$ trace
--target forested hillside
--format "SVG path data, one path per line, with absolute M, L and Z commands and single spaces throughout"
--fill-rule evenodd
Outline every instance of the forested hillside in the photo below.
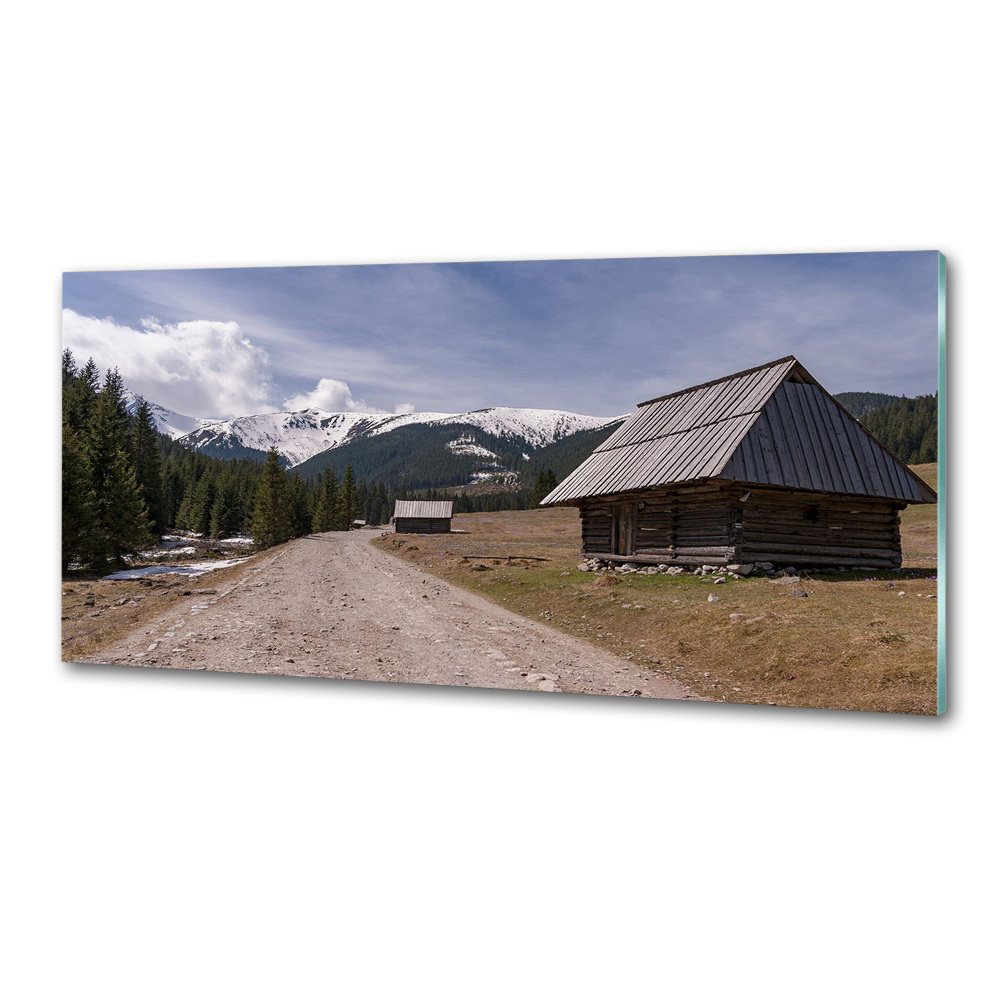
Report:
M 621 424 L 617 422 L 595 430 L 580 431 L 539 449 L 525 452 L 523 442 L 489 434 L 480 428 L 458 424 L 439 426 L 416 425 L 399 428 L 392 433 L 362 439 L 322 452 L 296 467 L 296 472 L 311 479 L 330 466 L 342 471 L 349 464 L 359 476 L 380 479 L 411 491 L 452 488 L 469 483 L 475 477 L 486 478 L 509 470 L 518 475 L 518 492 L 530 489 L 540 471 L 553 470 L 558 480 L 563 478 L 579 464 Z
M 909 397 L 867 392 L 838 393 L 835 398 L 867 427 L 876 438 L 906 464 L 919 464 L 938 461 L 937 436 L 937 394 Z
M 576 468 L 620 427 L 625 418 L 598 429 L 580 432 L 538 450 L 523 467 L 528 478 L 531 478 L 530 469 L 551 469 L 554 473 L 557 481 L 560 481 Z
M 920 464 L 938 461 L 937 418 L 938 396 L 934 394 L 908 398 L 900 398 L 879 409 L 864 415 L 860 419 L 873 435 L 902 461 L 908 464 Z
M 456 424 L 433 426 L 415 424 L 384 434 L 353 441 L 317 454 L 295 468 L 302 476 L 314 477 L 330 466 L 343 470 L 348 464 L 362 477 L 376 477 L 412 491 L 468 483 L 476 472 L 488 475 L 497 471 L 512 469 L 523 460 L 519 445 L 475 427 Z
M 855 417 L 860 419 L 864 415 L 879 409 L 903 397 L 896 395 L 872 392 L 844 392 L 835 394 L 834 398 Z

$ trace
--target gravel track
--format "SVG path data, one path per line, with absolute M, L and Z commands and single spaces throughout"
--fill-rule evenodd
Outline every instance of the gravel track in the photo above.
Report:
M 376 530 L 311 535 L 290 543 L 228 587 L 210 595 L 197 595 L 172 607 L 170 612 L 86 658 L 87 662 L 250 673 L 289 674 L 332 678 L 513 689 L 527 689 L 698 700 L 681 682 L 660 675 L 438 579 L 368 544 Z M 202 578 L 201 587 L 212 587 L 210 575 Z

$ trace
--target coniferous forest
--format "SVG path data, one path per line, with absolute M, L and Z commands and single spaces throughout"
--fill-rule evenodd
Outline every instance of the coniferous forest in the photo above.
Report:
M 331 464 L 309 480 L 284 468 L 276 450 L 268 453 L 265 461 L 214 458 L 183 446 L 157 431 L 147 402 L 128 407 L 127 388 L 116 369 L 109 370 L 102 380 L 93 358 L 80 367 L 68 349 L 62 356 L 62 573 L 71 567 L 94 571 L 110 571 L 151 546 L 166 532 L 180 530 L 210 538 L 249 536 L 263 549 L 315 531 L 348 530 L 356 520 L 372 525 L 388 524 L 397 499 L 453 499 L 456 513 L 534 507 L 556 483 L 550 469 L 524 489 L 470 495 L 442 490 L 411 491 L 357 478 L 349 464 L 340 472 Z
M 937 407 L 938 401 L 937 394 L 909 398 L 905 396 L 881 408 L 865 414 L 859 418 L 872 434 L 902 461 L 909 464 L 919 464 L 938 461 Z
M 853 415 L 865 425 L 878 440 L 902 461 L 908 464 L 920 464 L 938 461 L 937 422 L 937 394 L 908 397 L 866 392 L 838 393 L 835 398 Z

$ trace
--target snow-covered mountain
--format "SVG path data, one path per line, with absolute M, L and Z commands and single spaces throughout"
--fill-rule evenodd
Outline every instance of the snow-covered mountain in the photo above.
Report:
M 274 446 L 290 466 L 296 466 L 325 451 L 415 425 L 431 427 L 462 425 L 455 438 L 445 446 L 454 454 L 492 456 L 492 452 L 469 437 L 468 428 L 477 428 L 492 437 L 505 439 L 518 447 L 526 459 L 529 452 L 553 443 L 578 432 L 602 427 L 620 418 L 591 416 L 556 410 L 498 407 L 457 414 L 430 412 L 404 414 L 334 413 L 311 409 L 294 412 L 269 413 L 215 421 L 202 420 L 180 439 L 184 444 L 221 457 L 258 457 Z
M 175 439 L 179 438 L 193 431 L 209 421 L 202 418 L 190 417 L 173 411 L 147 400 L 147 404 L 153 417 L 156 428 L 159 432 Z M 138 410 L 140 397 L 130 391 L 125 391 L 126 410 L 132 415 Z

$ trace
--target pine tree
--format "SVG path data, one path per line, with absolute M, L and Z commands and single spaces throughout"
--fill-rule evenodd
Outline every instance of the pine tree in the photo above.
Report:
M 368 519 L 370 500 L 370 491 L 367 483 L 365 479 L 361 479 L 357 487 L 356 508 L 357 512 L 356 517 L 364 519 L 367 523 Z
M 132 426 L 132 458 L 136 473 L 137 480 L 142 490 L 145 503 L 154 531 L 158 536 L 163 534 L 166 526 L 164 519 L 161 459 L 157 432 L 150 408 L 144 399 L 140 399 L 138 408 Z
M 120 562 L 123 556 L 134 552 L 151 541 L 152 534 L 143 494 L 130 459 L 129 419 L 124 402 L 124 386 L 116 369 L 107 373 L 104 384 L 93 405 L 84 438 L 94 494 L 97 526 L 94 557 L 101 561 Z
M 100 385 L 100 378 L 99 369 L 93 357 L 89 357 L 87 361 L 80 371 L 79 376 L 81 383 L 93 393 L 97 393 Z
M 77 399 L 79 390 L 78 383 L 78 371 L 75 360 L 70 349 L 65 349 L 62 355 L 62 420 L 75 432 L 80 429 Z
M 129 420 L 124 401 L 124 387 L 116 369 L 108 371 L 103 387 L 97 395 L 90 414 L 85 433 L 86 446 L 95 479 L 95 486 L 99 494 L 106 479 L 116 451 L 120 449 L 127 452 L 129 448 L 128 433 Z
M 62 536 L 61 563 L 62 575 L 66 573 L 70 563 L 74 561 L 87 565 L 93 560 L 96 524 L 95 497 L 91 483 L 90 469 L 79 436 L 65 420 L 62 429 Z
M 309 533 L 311 529 L 311 520 L 308 507 L 308 489 L 299 475 L 293 474 L 287 477 L 288 504 L 290 525 L 292 537 L 300 537 Z
M 216 495 L 216 472 L 205 470 L 195 487 L 188 515 L 187 524 L 189 529 L 200 535 L 206 536 L 210 534 L 211 524 L 211 513 Z
M 357 516 L 357 491 L 352 467 L 349 464 L 345 470 L 338 494 L 335 518 L 336 530 L 349 531 L 353 521 Z
M 196 530 L 191 526 L 197 523 L 197 516 L 195 512 L 195 494 L 197 486 L 197 480 L 189 480 L 184 488 L 174 521 L 175 525 L 179 528 L 189 530 Z
M 63 392 L 63 415 L 73 430 L 78 433 L 84 432 L 91 416 L 99 387 L 99 371 L 91 357 L 82 370 L 78 370 L 71 351 L 67 350 L 63 352 L 62 370 Z
M 108 477 L 103 490 L 97 497 L 97 520 L 100 528 L 103 559 L 119 564 L 125 555 L 133 555 L 154 541 L 141 489 L 136 479 L 134 470 L 125 449 L 118 447 L 112 457 Z
M 336 472 L 332 465 L 324 469 L 316 488 L 317 497 L 314 508 L 312 522 L 312 532 L 324 532 L 336 530 L 337 499 L 339 490 Z
M 545 487 L 545 473 L 539 472 L 530 494 L 529 505 L 532 508 L 537 508 L 546 494 Z
M 257 545 L 263 549 L 288 541 L 291 536 L 291 528 L 288 509 L 287 482 L 276 448 L 272 448 L 268 453 L 257 487 L 252 523 L 252 534 Z
M 62 352 L 62 383 L 64 388 L 75 381 L 78 373 L 75 360 L 71 350 L 67 348 Z
M 222 538 L 235 535 L 239 531 L 240 523 L 240 514 L 238 492 L 232 476 L 226 476 L 217 488 L 211 510 L 209 532 L 212 538 Z

